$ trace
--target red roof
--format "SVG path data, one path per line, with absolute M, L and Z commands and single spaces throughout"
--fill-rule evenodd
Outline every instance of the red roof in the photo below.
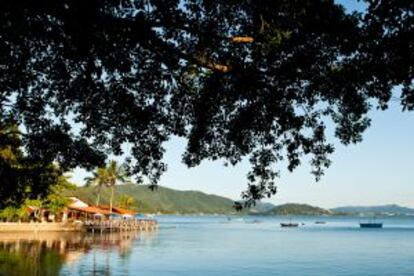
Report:
M 112 209 L 113 213 L 116 213 L 122 215 L 134 215 L 137 213 L 134 211 L 130 210 L 119 207 L 113 206 Z M 110 211 L 109 210 L 110 208 L 110 206 L 106 205 L 99 205 L 99 208 Z
M 93 214 L 97 214 L 110 215 L 110 214 L 109 210 L 106 210 L 95 206 L 81 207 L 73 207 L 69 206 L 69 210 L 70 209 L 82 212 Z

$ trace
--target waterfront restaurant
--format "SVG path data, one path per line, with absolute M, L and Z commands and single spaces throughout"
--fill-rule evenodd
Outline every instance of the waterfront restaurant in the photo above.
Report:
M 72 203 L 68 205 L 66 213 L 66 218 L 72 220 L 83 220 L 108 219 L 114 216 L 117 217 L 128 218 L 132 218 L 136 213 L 136 212 L 122 208 L 116 206 L 112 207 L 112 215 L 109 206 L 107 205 L 91 206 L 87 204 L 79 199 L 75 197 L 71 197 Z

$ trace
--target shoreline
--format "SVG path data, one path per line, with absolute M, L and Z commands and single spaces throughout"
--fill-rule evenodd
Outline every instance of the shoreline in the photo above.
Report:
M 88 232 L 88 224 L 81 222 L 0 222 L 0 233 L 21 232 L 56 232 Z M 133 229 L 129 229 L 129 231 L 134 230 L 144 231 L 148 231 L 155 230 L 158 226 L 157 220 L 151 220 L 151 223 L 148 223 L 149 220 L 138 222 L 141 226 Z M 120 228 L 121 231 L 124 228 Z
M 0 232 L 79 232 L 84 231 L 83 223 L 56 222 L 0 222 Z

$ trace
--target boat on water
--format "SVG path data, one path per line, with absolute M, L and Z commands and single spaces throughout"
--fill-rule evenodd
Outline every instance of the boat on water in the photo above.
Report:
M 290 227 L 290 228 L 294 227 L 298 227 L 299 225 L 298 223 L 294 223 L 288 222 L 290 223 L 280 223 L 281 227 Z
M 360 228 L 381 228 L 383 227 L 383 223 L 369 222 L 365 223 L 358 223 L 360 224 Z
M 361 229 L 362 228 L 381 228 L 383 227 L 383 223 L 381 222 L 376 222 L 376 218 L 374 217 L 371 221 L 367 222 L 360 222 L 359 224 Z
M 326 224 L 326 221 L 315 221 L 315 224 Z
M 298 227 L 299 225 L 299 223 L 292 223 L 292 220 L 291 217 L 288 223 L 280 223 L 280 226 L 284 228 L 291 228 Z

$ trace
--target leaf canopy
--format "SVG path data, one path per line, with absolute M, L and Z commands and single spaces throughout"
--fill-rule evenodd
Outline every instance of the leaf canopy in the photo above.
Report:
M 363 132 L 369 125 L 368 111 L 374 106 L 385 110 L 396 86 L 402 87 L 400 99 L 403 109 L 414 109 L 413 74 L 413 0 L 365 1 L 368 9 L 363 13 L 346 13 L 343 7 L 330 0 L 240 0 L 236 1 L 190 0 L 61 0 L 41 0 L 35 1 L 3 0 L 0 4 L 0 119 L 24 126 L 23 146 L 32 159 L 44 162 L 58 161 L 63 168 L 103 166 L 108 154 L 123 155 L 122 144 L 129 143 L 132 151 L 128 153 L 129 172 L 139 177 L 146 176 L 155 185 L 167 167 L 162 161 L 164 150 L 163 144 L 172 136 L 184 137 L 188 142 L 182 161 L 192 168 L 206 159 L 224 159 L 235 165 L 247 156 L 253 166 L 248 176 L 248 189 L 243 195 L 247 203 L 275 193 L 276 164 L 283 159 L 288 160 L 288 170 L 296 169 L 303 155 L 311 155 L 313 172 L 318 180 L 330 163 L 328 157 L 334 148 L 325 136 L 327 119 L 332 120 L 336 128 L 336 136 L 345 144 L 361 142 Z

